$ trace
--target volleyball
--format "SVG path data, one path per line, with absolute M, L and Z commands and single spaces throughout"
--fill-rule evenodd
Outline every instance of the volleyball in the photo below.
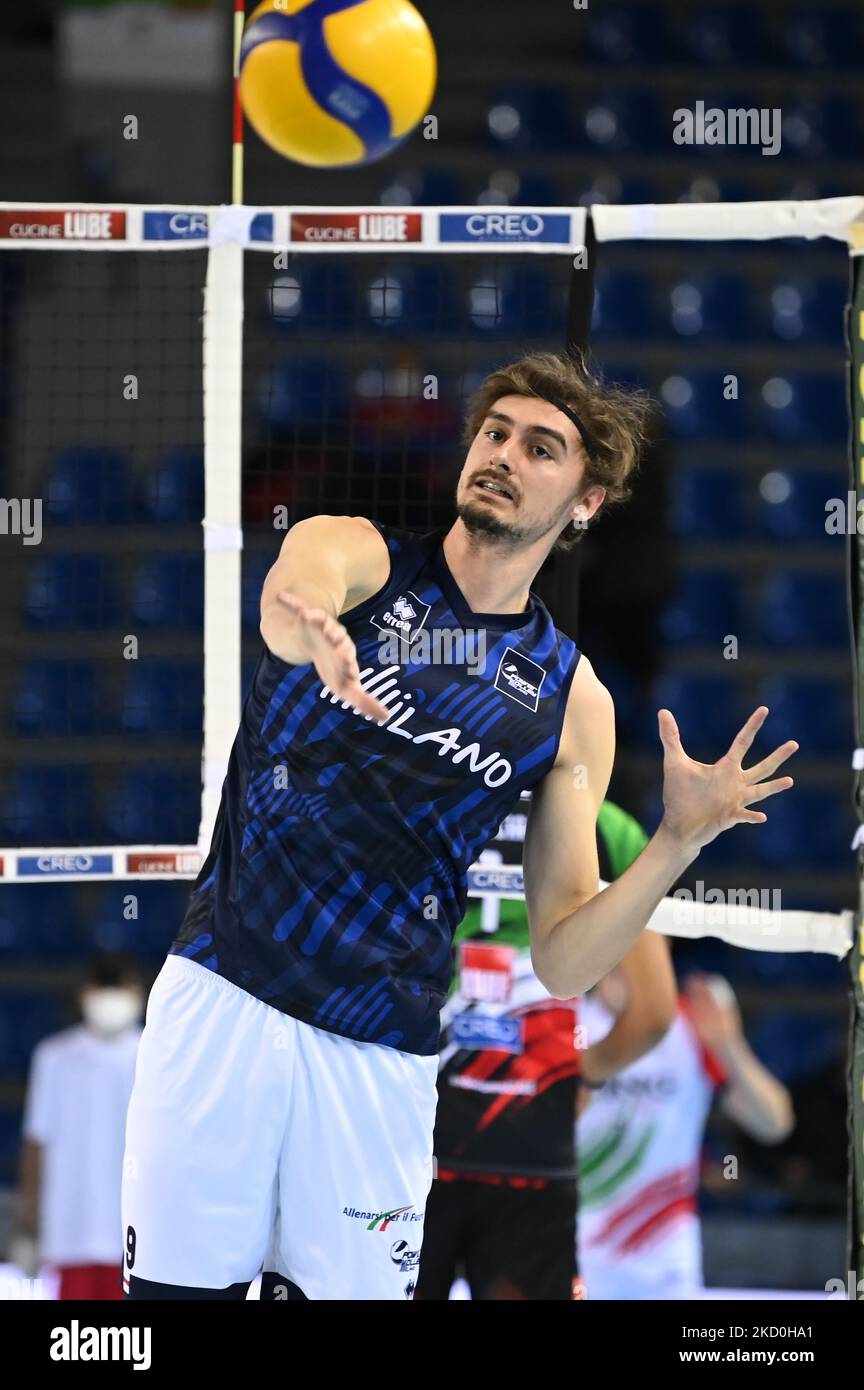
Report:
M 437 62 L 433 39 L 423 17 L 408 0 L 264 0 L 250 16 L 245 27 L 240 51 L 239 92 L 242 109 L 258 135 L 280 155 L 305 165 L 328 169 L 368 164 L 385 156 L 407 137 L 426 113 L 435 88 Z

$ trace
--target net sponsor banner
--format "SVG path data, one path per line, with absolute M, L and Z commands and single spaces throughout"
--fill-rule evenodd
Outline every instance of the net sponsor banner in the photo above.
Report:
M 22 207 L 0 210 L 0 239 L 13 241 L 42 242 L 74 241 L 100 243 L 125 240 L 127 232 L 127 215 L 125 210 L 87 207 L 69 208 L 38 208 Z
M 56 850 L 31 853 L 18 853 L 16 864 L 16 876 L 19 880 L 26 878 L 70 878 L 114 876 L 114 855 L 111 851 L 103 852 L 80 850 Z
M 205 209 L 169 209 L 144 209 L 142 220 L 142 236 L 144 241 L 172 243 L 194 241 L 207 241 L 211 231 L 211 216 Z M 274 239 L 274 215 L 270 212 L 259 212 L 250 220 L 248 236 L 250 243 L 261 242 L 272 244 Z
M 125 857 L 127 873 L 131 876 L 167 876 L 172 877 L 197 875 L 201 868 L 202 856 L 198 850 L 128 852 Z
M 289 221 L 289 242 L 317 245 L 322 243 L 348 246 L 423 243 L 423 214 L 417 210 L 375 209 L 351 211 L 337 211 L 333 209 L 291 211 Z
M 461 249 L 476 245 L 517 244 L 521 250 L 533 244 L 552 244 L 568 248 L 573 245 L 571 213 L 560 210 L 540 210 L 475 208 L 467 212 L 443 212 L 439 214 L 439 240 L 441 244 L 458 243 Z
M 134 847 L 99 847 L 4 849 L 0 852 L 0 883 L 87 880 L 118 880 L 152 878 L 193 880 L 197 877 L 205 856 L 197 846 L 138 846 Z

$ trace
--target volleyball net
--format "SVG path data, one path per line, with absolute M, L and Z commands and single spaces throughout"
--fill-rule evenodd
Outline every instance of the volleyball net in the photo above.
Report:
M 461 459 L 460 432 L 464 401 L 488 370 L 533 348 L 560 351 L 589 320 L 595 264 L 613 338 L 593 344 L 608 376 L 648 384 L 688 440 L 688 420 L 715 409 L 745 350 L 722 339 L 700 380 L 684 370 L 656 372 L 638 332 L 645 258 L 661 256 L 694 279 L 673 307 L 681 322 L 698 324 L 706 307 L 697 283 L 705 252 L 733 257 L 762 242 L 773 256 L 816 261 L 827 247 L 849 260 L 848 373 L 821 342 L 801 338 L 813 376 L 799 391 L 825 395 L 815 429 L 796 408 L 794 383 L 773 375 L 740 417 L 773 411 L 787 423 L 769 431 L 779 460 L 790 447 L 849 460 L 848 504 L 855 517 L 864 486 L 864 292 L 860 283 L 864 196 L 806 202 L 536 208 L 492 207 L 176 207 L 0 204 L 0 541 L 4 554 L 0 746 L 0 884 L 195 878 L 208 848 L 231 744 L 257 652 L 260 585 L 290 524 L 321 511 L 349 511 L 420 531 L 448 523 Z M 727 900 L 723 904 L 664 901 L 649 925 L 672 936 L 714 936 L 749 949 L 851 955 L 854 996 L 851 1049 L 852 1259 L 864 1275 L 864 998 L 861 980 L 860 911 L 775 911 Z M 845 528 L 855 654 L 854 800 L 859 823 L 864 823 L 863 553 L 855 522 Z M 505 857 L 493 849 L 470 869 L 469 894 L 484 898 L 524 896 L 518 836 Z M 846 603 L 814 566 L 823 622 L 841 639 L 824 661 L 847 674 Z M 572 593 L 574 573 L 565 556 L 536 585 L 556 613 Z M 806 329 L 806 304 L 774 290 L 778 340 Z M 850 851 L 830 818 L 816 816 L 812 835 L 837 864 Z M 839 476 L 827 470 L 812 519 L 818 531 Z M 602 282 L 603 266 L 619 254 L 627 258 L 612 288 Z M 745 420 L 723 445 L 739 449 L 750 426 Z
M 5 562 L 0 795 L 0 883 L 195 876 L 209 844 L 230 749 L 258 648 L 260 586 L 288 526 L 305 516 L 338 508 L 420 531 L 448 522 L 459 467 L 462 406 L 487 371 L 532 347 L 561 351 L 580 316 L 587 333 L 594 270 L 619 246 L 637 257 L 664 252 L 698 272 L 701 253 L 772 241 L 779 253 L 822 238 L 857 257 L 864 197 L 805 202 L 564 208 L 42 206 L 0 203 Z M 703 398 L 682 376 L 639 374 L 683 421 L 722 400 L 726 374 L 718 364 Z M 833 359 L 822 377 L 835 444 L 845 449 L 844 383 Z M 543 598 L 573 590 L 574 570 L 556 556 Z M 602 361 L 610 376 L 632 380 L 632 363 Z M 844 630 L 842 596 L 824 618 Z
M 560 351 L 577 330 L 587 334 L 594 270 L 615 243 L 672 244 L 679 263 L 698 262 L 706 244 L 776 241 L 781 248 L 825 237 L 857 254 L 864 197 L 809 202 L 565 208 L 59 207 L 0 204 L 4 407 L 5 729 L 0 736 L 0 883 L 195 877 L 209 845 L 231 745 L 258 649 L 258 597 L 285 530 L 302 517 L 338 508 L 420 531 L 451 518 L 464 400 L 490 369 L 532 347 Z M 772 949 L 830 949 L 850 938 L 844 914 L 814 914 L 810 934 L 774 924 Z M 669 375 L 658 386 L 668 408 L 685 415 L 702 409 Z M 751 915 L 727 926 L 739 944 L 761 945 L 765 926 Z M 521 868 L 511 863 L 498 877 L 508 896 L 522 896 Z M 477 864 L 468 881 L 471 895 L 498 891 Z M 844 432 L 843 381 L 834 370 L 834 403 Z M 573 589 L 573 573 L 558 556 L 558 589 Z M 612 363 L 608 374 L 632 380 L 632 366 Z
M 7 714 L 0 739 L 0 883 L 196 876 L 213 829 L 229 751 L 258 648 L 258 594 L 286 529 L 302 516 L 342 509 L 420 531 L 447 523 L 460 462 L 463 402 L 489 369 L 534 347 L 561 350 L 593 295 L 592 276 L 620 248 L 633 257 L 668 255 L 697 282 L 705 253 L 738 254 L 762 241 L 803 262 L 819 238 L 856 261 L 864 198 L 808 202 L 561 208 L 479 207 L 280 207 L 0 206 L 4 487 L 4 658 L 0 690 Z M 687 437 L 690 419 L 724 401 L 726 374 L 740 357 L 721 333 L 708 385 L 673 369 L 689 360 L 679 340 L 661 371 L 640 370 L 638 332 L 629 361 L 602 361 L 612 376 L 651 385 Z M 825 396 L 800 453 L 829 442 L 846 452 L 845 381 L 824 348 L 825 371 L 805 389 Z M 608 319 L 632 326 L 644 293 L 638 272 L 625 270 L 597 289 Z M 556 556 L 537 586 L 558 617 L 575 572 Z M 836 584 L 823 589 L 822 622 L 846 630 L 845 601 Z M 814 817 L 835 864 L 847 853 L 841 829 Z M 772 441 L 779 451 L 802 424 L 794 403 Z M 792 388 L 779 376 L 765 383 L 766 411 Z M 699 321 L 704 306 L 684 296 L 673 312 Z M 793 325 L 800 305 L 773 308 Z M 818 365 L 820 345 L 808 342 L 807 357 Z M 848 661 L 826 651 L 825 663 Z

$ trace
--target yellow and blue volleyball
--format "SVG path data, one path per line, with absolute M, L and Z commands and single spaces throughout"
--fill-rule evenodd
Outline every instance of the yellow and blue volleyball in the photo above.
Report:
M 258 135 L 280 155 L 305 165 L 330 168 L 362 165 L 384 157 L 406 138 L 428 111 L 437 79 L 434 41 L 422 16 L 408 0 L 263 0 L 251 14 L 244 29 L 240 57 L 239 93 L 243 110 Z

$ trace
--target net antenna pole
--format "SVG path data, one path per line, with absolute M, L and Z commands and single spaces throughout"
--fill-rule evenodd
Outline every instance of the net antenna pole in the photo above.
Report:
M 232 207 L 209 209 L 209 243 L 203 319 L 204 404 L 204 705 L 201 814 L 198 843 L 202 851 L 208 849 L 216 821 L 230 752 L 241 714 L 242 401 L 244 288 L 244 241 L 235 231 L 243 195 L 243 122 L 239 99 L 239 56 L 245 17 L 244 0 L 234 0 Z
M 240 68 L 240 57 L 245 18 L 245 0 L 234 0 L 233 47 L 233 131 L 232 154 L 232 204 L 240 205 L 243 201 L 244 154 L 244 137 L 243 116 L 239 92 Z

